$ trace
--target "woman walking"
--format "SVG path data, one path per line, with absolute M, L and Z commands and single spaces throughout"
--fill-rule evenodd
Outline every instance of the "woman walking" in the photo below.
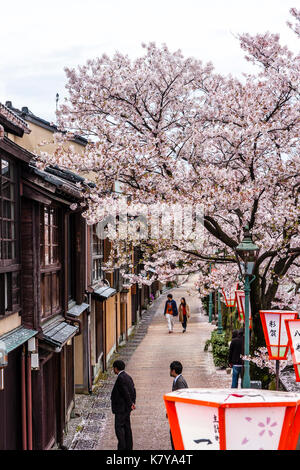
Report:
M 182 296 L 181 301 L 179 307 L 179 320 L 182 324 L 183 330 L 183 334 L 186 330 L 187 322 L 190 317 L 190 309 L 184 298 Z

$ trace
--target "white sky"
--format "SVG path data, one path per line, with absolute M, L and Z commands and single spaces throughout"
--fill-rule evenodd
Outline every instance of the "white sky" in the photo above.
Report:
M 300 8 L 300 0 L 102 0 L 52 0 L 48 2 L 39 0 L 16 0 L 12 2 L 1 2 L 0 17 L 0 102 L 11 100 L 16 107 L 28 106 L 35 114 L 49 120 L 55 120 L 55 96 L 58 91 L 61 99 L 64 95 L 65 77 L 64 66 L 75 66 L 104 53 L 111 55 L 117 50 L 134 58 L 143 53 L 141 42 L 155 41 L 157 44 L 166 43 L 170 50 L 181 49 L 186 56 L 193 56 L 205 62 L 212 61 L 218 72 L 240 76 L 242 72 L 249 72 L 251 67 L 244 59 L 244 55 L 234 34 L 245 32 L 253 33 L 269 31 L 280 34 L 282 44 L 287 44 L 295 53 L 299 48 L 297 38 L 287 26 L 285 21 L 290 20 L 289 9 L 293 7 Z

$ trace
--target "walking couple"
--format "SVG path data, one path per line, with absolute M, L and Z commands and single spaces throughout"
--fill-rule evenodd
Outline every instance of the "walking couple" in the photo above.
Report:
M 173 333 L 174 323 L 174 317 L 178 315 L 178 311 L 176 302 L 173 298 L 172 294 L 168 294 L 166 303 L 165 305 L 164 314 L 167 320 L 168 327 L 169 333 Z M 183 333 L 186 332 L 187 322 L 190 317 L 190 308 L 186 302 L 184 297 L 182 297 L 180 302 L 179 309 L 179 320 L 182 324 L 183 329 Z

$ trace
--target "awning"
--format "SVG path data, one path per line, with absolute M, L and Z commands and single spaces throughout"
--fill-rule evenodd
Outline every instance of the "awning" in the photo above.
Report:
M 67 314 L 72 316 L 79 317 L 85 310 L 89 308 L 89 304 L 83 303 L 81 305 L 77 304 L 75 305 L 67 311 Z
M 0 337 L 0 340 L 4 342 L 8 353 L 19 347 L 31 338 L 35 336 L 38 332 L 34 330 L 28 329 L 22 326 L 19 327 L 11 331 Z
M 101 288 L 94 290 L 93 294 L 96 295 L 105 300 L 114 295 L 117 293 L 116 289 L 106 286 L 102 287 L 99 287 Z
M 150 266 L 147 270 L 147 272 L 156 273 L 155 269 L 151 267 Z
M 58 320 L 46 325 L 42 328 L 43 334 L 41 339 L 50 345 L 54 347 L 56 352 L 59 352 L 66 343 L 70 339 L 76 334 L 79 329 L 79 327 L 70 324 L 62 320 Z

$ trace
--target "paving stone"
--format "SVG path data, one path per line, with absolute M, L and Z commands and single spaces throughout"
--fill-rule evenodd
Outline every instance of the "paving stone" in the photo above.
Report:
M 97 442 L 96 440 L 92 441 L 83 439 L 79 440 L 78 440 L 76 444 L 75 450 L 90 450 L 95 449 Z

